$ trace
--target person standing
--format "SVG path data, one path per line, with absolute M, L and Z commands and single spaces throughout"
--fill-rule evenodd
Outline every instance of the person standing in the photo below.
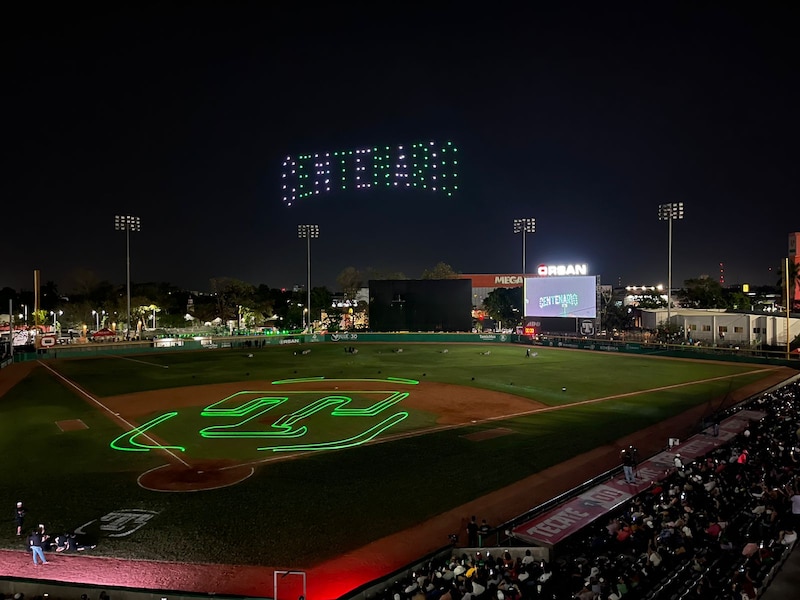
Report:
M 48 564 L 48 562 L 45 558 L 42 547 L 43 539 L 42 533 L 37 529 L 32 532 L 28 539 L 30 550 L 32 551 L 33 559 L 33 564 L 37 566 L 37 557 L 41 562 L 41 564 Z
M 632 445 L 627 448 L 622 450 L 621 455 L 625 480 L 627 484 L 635 484 L 636 482 L 635 469 L 638 463 L 638 453 L 635 447 Z
M 479 527 L 477 521 L 476 516 L 472 516 L 470 521 L 467 526 L 468 547 L 474 548 L 478 546 L 478 537 Z
M 790 498 L 792 518 L 795 531 L 800 531 L 800 492 L 795 491 Z
M 26 510 L 23 505 L 23 501 L 18 501 L 15 508 L 14 513 L 14 518 L 16 526 L 16 535 L 21 536 L 24 520 L 26 514 Z
M 491 530 L 491 529 L 486 519 L 483 519 L 479 528 L 479 541 L 481 546 L 486 546 L 486 541 Z

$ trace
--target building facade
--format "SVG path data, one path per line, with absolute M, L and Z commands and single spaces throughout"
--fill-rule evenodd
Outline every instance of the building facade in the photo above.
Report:
M 522 288 L 524 282 L 523 275 L 518 273 L 505 273 L 501 274 L 463 274 L 459 275 L 459 279 L 469 279 L 472 283 L 472 306 L 479 308 L 483 305 L 484 299 L 494 290 L 500 288 Z
M 672 323 L 683 328 L 685 341 L 694 343 L 698 342 L 709 345 L 728 345 L 756 346 L 763 345 L 784 347 L 787 342 L 787 318 L 778 314 L 748 313 L 734 313 L 712 310 L 673 309 L 670 316 Z M 643 329 L 655 330 L 658 324 L 667 320 L 667 309 L 641 309 L 642 320 L 641 325 Z M 800 333 L 800 318 L 789 318 L 789 341 L 794 340 Z

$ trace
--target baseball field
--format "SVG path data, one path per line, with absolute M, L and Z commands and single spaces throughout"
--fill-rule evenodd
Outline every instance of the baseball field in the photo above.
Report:
M 91 554 L 126 559 L 309 568 L 448 512 L 573 457 L 691 410 L 706 417 L 733 399 L 785 379 L 785 370 L 770 367 L 539 348 L 527 357 L 525 347 L 511 345 L 359 344 L 353 354 L 338 344 L 315 344 L 45 361 L 20 364 L 0 372 L 1 508 L 22 499 L 29 510 L 26 527 L 45 522 L 51 532 L 77 530 L 98 543 Z M 0 545 L 7 550 L 21 548 L 10 521 L 0 532 Z M 421 554 L 447 543 L 438 537 L 419 549 Z

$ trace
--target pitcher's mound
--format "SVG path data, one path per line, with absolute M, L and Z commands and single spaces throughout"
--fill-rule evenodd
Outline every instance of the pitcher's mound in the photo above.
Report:
M 236 465 L 221 461 L 202 461 L 188 468 L 182 465 L 167 464 L 148 471 L 139 476 L 138 484 L 145 489 L 152 491 L 175 492 L 190 492 L 217 489 L 237 484 L 251 476 L 254 472 L 254 467 L 242 465 Z

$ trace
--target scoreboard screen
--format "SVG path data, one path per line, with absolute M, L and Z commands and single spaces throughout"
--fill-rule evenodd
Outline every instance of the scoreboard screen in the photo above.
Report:
M 595 318 L 597 314 L 597 289 L 595 276 L 557 277 L 544 277 L 526 278 L 525 317 Z

